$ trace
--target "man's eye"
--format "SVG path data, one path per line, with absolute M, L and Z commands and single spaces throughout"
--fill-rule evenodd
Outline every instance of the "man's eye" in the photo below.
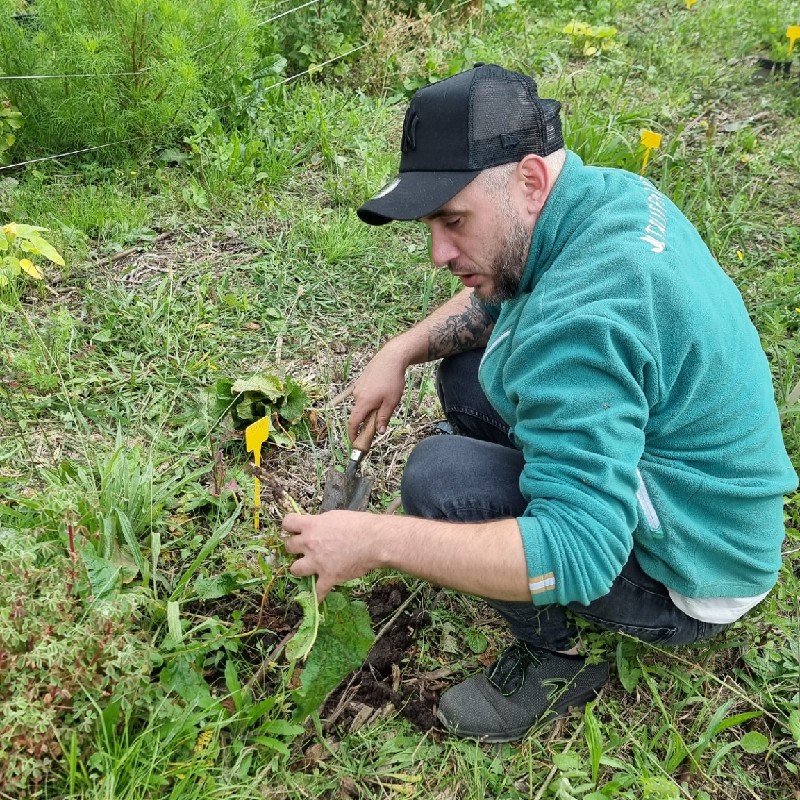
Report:
M 461 218 L 457 217 L 458 218 L 453 218 L 449 219 L 446 223 L 446 227 L 451 228 L 457 227 L 460 223 L 461 222 Z

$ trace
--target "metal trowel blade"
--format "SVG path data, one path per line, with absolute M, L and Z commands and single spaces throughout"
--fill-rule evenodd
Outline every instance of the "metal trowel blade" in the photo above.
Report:
M 367 509 L 369 502 L 372 480 L 357 476 L 349 476 L 331 467 L 326 477 L 322 501 L 319 508 L 319 513 L 337 509 L 358 510 L 362 511 Z

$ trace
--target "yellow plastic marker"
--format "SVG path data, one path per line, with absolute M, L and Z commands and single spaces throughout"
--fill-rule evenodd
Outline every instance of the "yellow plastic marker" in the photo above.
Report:
M 687 9 L 691 9 L 693 5 L 698 1 L 696 0 L 684 0 Z
M 642 166 L 640 174 L 643 175 L 649 160 L 651 150 L 660 148 L 662 138 L 661 134 L 648 130 L 643 130 L 641 133 L 641 143 L 645 150 Z
M 789 48 L 788 52 L 791 54 L 793 50 L 795 42 L 800 36 L 800 25 L 792 25 L 787 28 L 786 35 L 790 42 Z
M 265 417 L 260 420 L 248 426 L 245 430 L 245 438 L 246 450 L 253 452 L 253 459 L 256 466 L 260 466 L 260 458 L 262 445 L 267 440 L 269 433 L 269 417 Z M 254 476 L 254 524 L 255 530 L 259 530 L 260 491 L 260 481 L 258 477 Z

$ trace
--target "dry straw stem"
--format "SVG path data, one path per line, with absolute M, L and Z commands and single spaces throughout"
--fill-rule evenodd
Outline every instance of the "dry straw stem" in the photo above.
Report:
M 304 514 L 308 514 L 299 504 L 280 484 L 276 477 L 263 468 L 251 462 L 245 468 L 246 472 L 258 478 L 262 484 L 262 493 L 264 494 L 278 506 L 278 510 L 285 514 L 291 513 Z

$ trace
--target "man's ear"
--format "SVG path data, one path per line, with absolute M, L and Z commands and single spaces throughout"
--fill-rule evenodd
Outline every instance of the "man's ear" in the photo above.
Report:
M 534 217 L 538 216 L 548 196 L 553 183 L 547 163 L 541 156 L 534 154 L 527 154 L 517 165 L 516 173 L 518 180 L 518 186 L 523 194 L 522 198 L 526 212 Z

